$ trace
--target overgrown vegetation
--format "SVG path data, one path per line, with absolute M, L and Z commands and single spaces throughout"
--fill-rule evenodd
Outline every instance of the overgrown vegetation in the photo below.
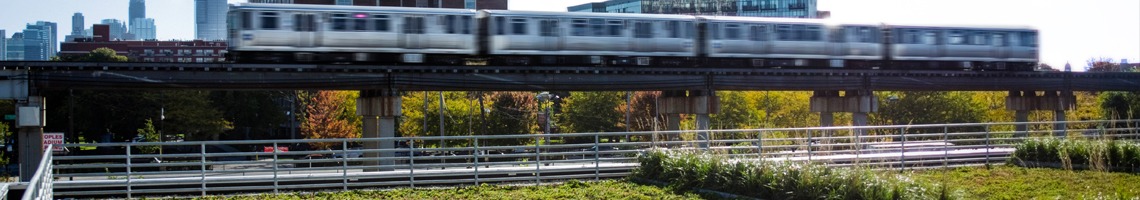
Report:
M 1138 172 L 1140 168 L 1140 144 L 1128 141 L 1108 140 L 1055 139 L 1051 138 L 1028 140 L 1017 145 L 1011 162 L 1028 166 L 1060 167 L 1068 170 L 1077 169 L 1089 169 L 1099 171 L 1109 171 Z
M 639 157 L 640 167 L 633 177 L 667 182 L 669 186 L 678 189 L 706 189 L 765 199 L 946 199 L 959 199 L 957 194 L 944 185 L 940 186 L 921 181 L 915 181 L 901 175 L 879 175 L 869 170 L 846 168 L 829 168 L 817 165 L 767 162 L 752 162 L 731 160 L 715 155 L 681 151 L 649 150 Z
M 916 171 L 906 175 L 917 180 L 942 183 L 962 190 L 965 199 L 1136 199 L 1140 197 L 1140 175 L 1125 173 L 1120 173 L 1089 171 L 1073 171 L 1061 169 L 1041 168 L 1026 168 L 1011 166 L 994 166 L 990 167 L 961 168 L 949 170 L 936 170 Z
M 633 199 L 701 199 L 701 197 L 693 193 L 676 194 L 666 189 L 616 180 L 605 180 L 607 181 L 590 182 L 570 181 L 562 184 L 549 186 L 522 186 L 484 185 L 476 186 L 440 189 L 408 189 L 336 192 L 298 193 L 292 193 L 279 195 L 267 194 L 228 197 L 220 196 L 213 196 L 197 199 L 275 199 L 279 200 L 298 199 L 398 199 L 508 199 Z

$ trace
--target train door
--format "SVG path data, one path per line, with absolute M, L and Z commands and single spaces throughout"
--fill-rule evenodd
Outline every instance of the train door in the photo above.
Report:
M 425 20 L 425 16 L 419 15 L 404 15 L 403 20 L 401 34 L 399 35 L 403 36 L 402 43 L 404 48 L 413 49 L 417 49 L 424 48 L 423 40 L 426 39 L 424 35 L 426 31 Z
M 834 27 L 829 27 L 825 29 L 828 33 L 830 42 L 827 45 L 830 50 L 830 60 L 829 67 L 841 68 L 845 67 L 845 65 L 843 57 L 846 56 L 846 52 L 848 52 L 849 29 L 839 26 Z
M 320 23 L 317 22 L 317 14 L 313 13 L 296 13 L 293 18 L 294 26 L 294 31 L 299 34 L 297 47 L 314 47 L 319 45 L 319 32 L 317 31 Z
M 993 50 L 994 50 L 993 54 L 995 58 L 1001 59 L 1005 59 L 1009 57 L 1010 49 L 1006 33 L 998 32 L 994 32 L 992 38 L 992 45 L 994 46 Z
M 560 20 L 555 18 L 537 18 L 533 21 L 537 21 L 539 25 L 539 29 L 540 41 L 542 45 L 541 49 L 548 51 L 558 51 L 562 49 L 562 33 L 560 24 Z
M 654 27 L 652 21 L 630 21 L 633 22 L 633 37 L 634 41 L 632 43 L 634 52 L 654 52 L 656 49 L 656 44 L 653 39 Z

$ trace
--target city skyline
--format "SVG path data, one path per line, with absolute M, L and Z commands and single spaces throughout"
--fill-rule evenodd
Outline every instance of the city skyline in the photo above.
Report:
M 855 1 L 842 0 L 818 0 L 819 11 L 831 11 L 831 21 L 979 25 L 1025 25 L 1038 28 L 1041 32 L 1041 62 L 1059 68 L 1070 62 L 1076 69 L 1082 69 L 1088 59 L 1106 57 L 1117 62 L 1121 59 L 1128 59 L 1132 62 L 1140 61 L 1140 11 L 1140 1 L 1130 0 L 1091 0 L 1078 2 L 1054 0 L 1012 0 L 998 1 L 976 0 L 942 1 L 874 0 Z M 7 31 L 6 37 L 23 30 L 27 24 L 39 21 L 46 21 L 69 25 L 73 13 L 80 12 L 88 19 L 85 28 L 102 19 L 117 19 L 129 23 L 129 0 L 86 1 L 82 0 L 14 0 L 0 9 L 7 17 L 0 21 L 0 29 Z M 192 40 L 195 36 L 194 0 L 176 0 L 172 1 L 150 1 L 146 3 L 147 18 L 153 18 L 162 29 L 157 30 L 156 36 L 157 40 Z M 508 3 L 512 10 L 532 10 L 565 12 L 566 7 L 600 0 L 513 0 Z M 61 42 L 70 31 L 59 31 L 58 37 Z M 228 3 L 240 3 L 246 0 L 229 0 Z

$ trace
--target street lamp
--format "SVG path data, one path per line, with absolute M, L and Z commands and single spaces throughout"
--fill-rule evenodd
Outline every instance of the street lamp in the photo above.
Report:
M 538 98 L 540 106 L 544 107 L 544 134 L 550 134 L 550 106 L 545 104 L 546 101 L 552 100 L 552 95 L 548 92 L 542 92 L 536 96 L 536 100 Z M 550 137 L 544 137 L 545 144 L 550 144 Z

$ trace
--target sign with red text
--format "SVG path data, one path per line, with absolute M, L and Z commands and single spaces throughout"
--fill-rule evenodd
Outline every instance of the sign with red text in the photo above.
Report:
M 64 133 L 44 133 L 43 136 L 43 145 L 42 149 L 46 149 L 49 145 L 56 145 L 54 146 L 53 147 L 53 151 L 63 151 L 63 147 L 61 146 L 64 142 Z

